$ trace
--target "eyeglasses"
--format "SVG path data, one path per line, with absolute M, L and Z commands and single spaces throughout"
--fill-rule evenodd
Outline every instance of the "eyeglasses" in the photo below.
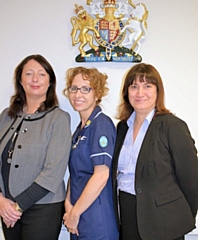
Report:
M 77 93 L 77 92 L 79 89 L 81 93 L 84 94 L 88 94 L 92 89 L 93 88 L 84 86 L 80 88 L 79 88 L 76 86 L 70 86 L 72 87 L 68 87 L 68 91 L 71 93 Z

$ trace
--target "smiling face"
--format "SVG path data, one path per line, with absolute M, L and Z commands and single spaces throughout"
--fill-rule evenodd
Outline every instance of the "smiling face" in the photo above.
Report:
M 25 64 L 22 71 L 21 80 L 21 84 L 25 92 L 26 96 L 26 98 L 39 99 L 40 99 L 41 102 L 45 101 L 48 88 L 50 84 L 50 79 L 49 75 L 43 67 L 38 62 L 33 59 L 31 59 Z
M 75 110 L 79 112 L 80 116 L 86 119 L 90 116 L 96 105 L 97 97 L 96 98 L 94 89 L 90 90 L 90 92 L 86 94 L 80 93 L 82 92 L 78 89 L 76 93 L 69 92 L 68 95 L 69 100 L 71 104 L 74 109 Z M 81 73 L 75 76 L 72 82 L 71 87 L 74 86 L 78 88 L 85 87 L 91 87 L 90 82 L 89 80 L 84 80 Z
M 146 115 L 156 106 L 157 94 L 157 88 L 154 84 L 146 82 L 147 81 L 140 82 L 139 79 L 137 79 L 133 81 L 133 82 L 128 88 L 128 98 L 130 103 L 136 112 L 137 113 L 142 113 Z

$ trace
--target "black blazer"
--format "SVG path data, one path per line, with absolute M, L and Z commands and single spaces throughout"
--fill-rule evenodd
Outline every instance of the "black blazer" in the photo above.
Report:
M 194 145 L 194 141 L 191 136 L 187 126 L 185 122 L 171 114 L 164 114 L 153 119 L 148 129 L 141 147 L 137 162 L 135 177 L 135 186 L 137 201 L 137 218 L 139 231 L 140 235 L 143 240 L 170 240 L 175 239 L 189 232 L 195 228 L 195 219 L 198 208 L 198 164 L 197 151 Z M 119 154 L 128 128 L 127 123 L 122 121 L 118 123 L 117 132 L 117 136 L 113 160 L 113 191 L 115 212 L 118 220 L 117 201 L 117 185 L 116 178 Z

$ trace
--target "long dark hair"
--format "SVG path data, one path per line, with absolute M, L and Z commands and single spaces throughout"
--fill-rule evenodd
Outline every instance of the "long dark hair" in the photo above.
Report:
M 12 118 L 14 118 L 23 108 L 26 104 L 26 97 L 25 92 L 21 84 L 21 77 L 24 65 L 30 60 L 34 60 L 38 62 L 46 71 L 49 75 L 50 79 L 50 85 L 46 94 L 46 99 L 41 105 L 38 110 L 38 112 L 46 111 L 47 110 L 56 105 L 58 105 L 58 99 L 56 93 L 56 77 L 52 67 L 48 61 L 42 56 L 37 54 L 38 55 L 31 55 L 22 60 L 20 64 L 16 67 L 14 75 L 14 80 L 15 94 L 11 97 L 9 110 L 8 115 Z
M 158 71 L 151 65 L 143 63 L 139 63 L 141 64 L 137 64 L 130 69 L 127 74 L 124 80 L 124 84 L 123 86 L 122 93 L 121 102 L 118 108 L 118 111 L 117 118 L 121 120 L 126 121 L 130 116 L 134 110 L 134 109 L 131 105 L 128 98 L 128 90 L 129 86 L 133 84 L 134 81 L 138 79 L 141 82 L 146 82 L 154 84 L 157 88 L 156 110 L 156 114 L 154 115 L 160 115 L 170 113 L 170 111 L 165 107 L 164 98 L 165 95 L 164 90 L 163 83 L 160 75 Z

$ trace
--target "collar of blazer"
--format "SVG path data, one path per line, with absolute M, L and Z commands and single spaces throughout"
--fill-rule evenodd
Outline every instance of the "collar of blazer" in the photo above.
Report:
M 49 113 L 53 111 L 54 109 L 58 107 L 59 106 L 55 106 L 46 111 L 42 112 L 29 115 L 25 114 L 26 113 L 21 112 L 11 121 L 10 122 L 7 129 L 6 129 L 4 133 L 2 131 L 2 136 L 0 140 L 0 144 L 1 144 L 3 140 L 10 130 L 17 120 L 18 124 L 18 125 L 23 121 L 35 121 L 40 119 L 44 117 Z M 20 119 L 22 120 L 19 120 Z
M 142 171 L 138 171 L 143 168 L 144 163 L 146 160 L 149 152 L 153 144 L 155 137 L 156 130 L 158 125 L 162 120 L 163 119 L 159 116 L 158 116 L 152 120 L 147 131 L 141 147 L 140 152 L 138 157 L 137 166 L 136 166 L 138 170 L 136 174 L 140 173 Z M 124 121 L 122 121 L 118 123 L 117 130 L 117 136 L 115 148 L 114 152 L 114 156 L 116 163 L 118 163 L 119 154 L 123 144 L 128 128 L 128 126 L 126 122 Z M 116 164 L 115 163 L 114 168 L 117 168 L 117 164 Z
M 155 137 L 156 137 L 156 132 L 157 134 L 159 124 L 163 121 L 164 116 L 168 115 L 166 114 L 164 115 L 160 115 L 154 118 L 153 119 L 150 124 L 143 141 L 142 144 L 139 154 L 136 169 L 139 171 L 136 171 L 136 177 L 138 177 L 141 172 L 141 170 L 145 162 L 148 158 L 149 153 L 153 145 Z
M 25 121 L 33 121 L 38 120 L 44 117 L 49 113 L 53 111 L 54 109 L 58 107 L 59 106 L 55 106 L 46 111 L 42 112 L 40 112 L 32 114 L 27 114 L 23 112 L 20 113 L 16 116 L 21 118 Z

